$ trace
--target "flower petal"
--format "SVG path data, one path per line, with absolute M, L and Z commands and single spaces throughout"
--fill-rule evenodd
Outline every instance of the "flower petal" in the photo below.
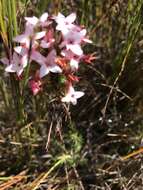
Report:
M 58 24 L 59 23 L 65 20 L 65 16 L 63 14 L 59 13 L 58 14 L 55 18 L 55 20 Z
M 38 23 L 39 19 L 37 17 L 33 16 L 34 17 L 25 17 L 25 20 L 29 23 L 33 25 L 36 25 Z
M 44 62 L 45 64 L 46 58 L 44 56 L 37 51 L 32 51 L 31 55 L 31 59 L 37 62 L 41 65 L 43 65 Z
M 94 43 L 92 41 L 86 38 L 84 38 L 83 41 L 87 43 Z
M 81 91 L 75 91 L 74 93 L 74 97 L 77 99 L 83 96 L 84 96 L 85 93 Z
M 60 100 L 63 102 L 67 102 L 67 103 L 71 101 L 71 97 L 68 95 L 67 95 Z
M 45 36 L 46 32 L 47 31 L 44 31 L 36 33 L 34 37 L 35 37 L 36 40 L 39 39 L 43 38 Z
M 21 54 L 23 47 L 21 46 L 17 46 L 15 47 L 14 48 L 15 52 L 19 54 Z
M 74 22 L 76 18 L 76 14 L 74 13 L 72 13 L 68 16 L 67 16 L 65 20 L 67 21 L 65 22 L 68 22 L 70 24 Z
M 27 22 L 26 24 L 25 33 L 27 36 L 32 36 L 34 32 L 34 25 L 31 24 Z
M 81 35 L 84 36 L 85 36 L 87 32 L 86 29 L 82 29 L 80 32 Z
M 49 66 L 48 69 L 49 67 L 50 72 L 57 73 L 61 73 L 62 71 L 62 70 L 59 66 L 54 64 L 53 66 Z
M 16 52 L 14 52 L 13 57 L 12 63 L 13 62 L 15 64 L 19 64 L 20 60 L 20 58 Z
M 7 72 L 16 72 L 15 69 L 14 65 L 13 64 L 11 64 L 9 65 L 5 68 L 6 73 Z
M 28 38 L 26 34 L 22 34 L 17 36 L 12 40 L 16 41 L 14 42 L 25 43 L 27 39 Z
M 68 91 L 68 95 L 69 93 L 71 97 L 72 93 L 73 95 L 75 91 L 73 87 L 73 86 L 70 85 Z
M 46 41 L 42 40 L 40 46 L 43 48 L 49 48 L 50 47 L 50 43 L 49 42 L 47 43 Z
M 43 13 L 40 18 L 40 20 L 39 18 L 40 22 L 45 22 L 46 21 L 48 17 L 48 13 Z
M 22 66 L 20 67 L 18 67 L 16 71 L 17 75 L 20 76 L 22 74 L 23 70 L 24 70 Z
M 64 33 L 65 31 L 67 34 L 67 28 L 66 28 L 64 23 L 63 22 L 59 23 L 56 27 L 56 30 L 61 31 Z
M 28 54 L 28 49 L 25 48 L 21 46 L 17 46 L 15 47 L 14 48 L 15 52 L 21 55 L 21 56 L 25 56 L 23 55 Z
M 50 66 L 51 65 L 52 66 L 55 62 L 56 57 L 57 53 L 56 53 L 55 49 L 54 49 L 50 51 L 47 57 L 47 59 L 46 63 Z
M 67 49 L 69 49 L 75 54 L 81 56 L 83 54 L 83 50 L 82 50 L 80 45 L 76 44 L 72 45 L 68 45 L 67 43 Z
M 28 63 L 28 55 L 24 55 L 23 57 L 22 55 L 21 62 L 21 63 L 24 69 L 27 65 Z
M 44 63 L 40 68 L 40 78 L 42 78 L 48 74 L 49 73 L 49 69 Z
M 78 61 L 74 59 L 71 59 L 70 61 L 70 65 L 72 69 L 76 69 L 77 71 L 78 67 Z
M 78 104 L 77 103 L 77 99 L 73 97 L 71 97 L 71 103 L 74 105 Z

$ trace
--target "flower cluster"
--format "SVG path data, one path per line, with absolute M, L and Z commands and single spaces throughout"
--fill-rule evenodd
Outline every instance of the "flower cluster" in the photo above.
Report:
M 5 71 L 11 73 L 16 73 L 17 77 L 22 80 L 24 73 L 29 64 L 31 69 L 33 63 L 36 63 L 38 65 L 36 70 L 33 74 L 31 71 L 29 78 L 29 86 L 35 96 L 42 88 L 42 81 L 50 72 L 53 73 L 64 76 L 65 80 L 65 96 L 60 100 L 63 102 L 70 102 L 75 105 L 77 103 L 77 99 L 83 96 L 84 92 L 79 91 L 75 91 L 74 87 L 73 87 L 76 82 L 78 82 L 78 77 L 74 75 L 78 70 L 80 62 L 90 62 L 95 58 L 91 55 L 87 55 L 83 54 L 82 45 L 93 42 L 88 39 L 86 32 L 87 32 L 85 28 L 75 24 L 76 16 L 75 12 L 66 17 L 60 13 L 56 16 L 49 16 L 48 13 L 44 13 L 40 18 L 34 17 L 25 17 L 26 22 L 25 26 L 25 30 L 23 34 L 16 36 L 13 40 L 19 44 L 19 46 L 14 47 L 14 52 L 11 58 L 2 58 L 1 61 L 5 66 Z

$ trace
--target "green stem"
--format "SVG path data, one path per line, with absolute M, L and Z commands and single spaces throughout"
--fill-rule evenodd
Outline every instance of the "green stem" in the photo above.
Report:
M 12 10 L 11 4 L 11 0 L 7 0 L 7 3 L 8 15 L 9 24 L 8 22 L 9 25 L 8 26 L 9 40 L 9 44 L 11 48 L 13 36 L 13 26 L 12 17 L 13 19 L 12 15 L 12 11 L 11 8 Z
M 17 25 L 16 12 L 16 4 L 15 0 L 11 0 L 11 5 L 12 13 L 13 27 L 14 32 L 13 30 L 14 36 L 18 35 L 17 34 Z
M 4 2 L 0 0 L 0 14 L 1 12 L 0 17 L 0 33 L 4 42 L 5 46 L 8 46 L 8 41 L 7 36 L 6 33 L 7 35 L 6 28 L 4 20 L 5 13 L 4 8 L 6 7 L 3 7 Z
M 13 75 L 12 78 L 12 83 L 14 92 L 14 96 L 16 96 L 15 106 L 17 110 L 17 120 L 18 124 L 23 124 L 25 119 L 24 114 L 24 101 L 21 93 L 20 86 L 20 82 L 18 80 L 17 81 Z M 17 26 L 16 9 L 16 0 L 8 0 L 8 9 L 9 21 L 10 27 L 9 25 L 10 32 L 9 30 L 10 34 L 9 33 L 11 41 L 10 44 L 11 42 L 11 48 L 13 45 L 13 41 L 12 43 L 13 37 L 17 35 Z M 10 17 L 11 15 L 11 19 Z

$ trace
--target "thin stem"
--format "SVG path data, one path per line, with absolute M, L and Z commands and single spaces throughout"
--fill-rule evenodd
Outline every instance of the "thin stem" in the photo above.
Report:
M 9 32 L 8 30 L 9 34 L 9 45 L 11 46 L 12 45 L 13 33 L 13 26 L 12 17 L 11 4 L 11 0 L 7 0 L 8 16 L 9 23 L 8 28 Z
M 3 1 L 1 2 L 0 0 L 0 14 L 1 12 L 0 17 L 0 33 L 4 42 L 5 46 L 8 46 L 8 41 L 6 33 L 7 33 L 6 30 L 5 21 L 4 23 L 4 19 L 3 16 L 4 18 L 4 13 L 3 9 L 4 9 L 3 5 Z
M 11 0 L 11 5 L 12 13 L 13 27 L 14 32 L 13 30 L 14 33 L 14 36 L 18 35 L 17 34 L 17 25 L 16 12 L 16 4 L 15 0 Z
M 25 118 L 24 115 L 24 108 L 23 103 L 24 101 L 21 93 L 20 86 L 20 82 L 17 80 L 15 78 L 13 74 L 12 73 L 10 79 L 11 81 L 12 93 L 14 101 L 14 104 L 17 111 L 17 120 L 18 124 L 23 124 Z M 13 37 L 17 35 L 17 27 L 16 10 L 16 1 L 14 0 L 7 0 L 8 20 L 9 18 L 9 45 L 11 50 L 13 46 Z M 11 56 L 9 56 L 9 61 L 11 58 Z M 12 50 L 10 53 L 12 54 Z

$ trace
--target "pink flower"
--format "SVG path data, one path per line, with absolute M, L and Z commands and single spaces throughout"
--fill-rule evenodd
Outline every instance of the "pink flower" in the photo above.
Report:
M 83 53 L 83 49 L 82 51 L 81 44 L 84 43 L 91 43 L 93 42 L 86 37 L 86 31 L 87 33 L 86 29 L 81 29 L 80 27 L 76 26 L 74 27 L 65 34 L 63 36 L 63 41 L 60 46 L 61 48 L 66 47 L 67 50 L 70 50 L 75 54 L 79 56 L 81 56 Z
M 25 30 L 24 34 L 17 36 L 14 38 L 14 41 L 21 43 L 21 45 L 14 48 L 15 51 L 22 56 L 26 56 L 25 57 L 27 60 L 27 62 L 33 60 L 37 62 L 43 62 L 42 55 L 37 51 L 36 50 L 39 45 L 37 41 L 35 40 L 38 40 L 44 37 L 46 33 L 45 31 L 40 32 L 36 33 L 35 34 L 33 28 L 31 24 L 27 24 L 26 26 L 26 30 Z
M 38 25 L 44 27 L 50 24 L 49 23 L 47 20 L 48 18 L 48 13 L 43 13 L 39 19 L 36 17 L 35 16 L 31 17 L 25 17 L 25 21 L 26 20 L 28 24 L 30 24 L 34 26 Z
M 35 48 L 32 48 L 30 52 L 29 49 L 22 46 L 18 46 L 14 48 L 15 52 L 16 52 L 22 56 L 23 58 L 24 56 L 26 61 L 27 59 L 27 62 L 31 62 L 32 60 L 41 64 L 44 62 L 45 58 L 42 54 L 35 50 Z
M 81 56 L 75 55 L 72 51 L 68 50 L 63 50 L 61 53 L 61 55 L 65 57 L 65 58 L 69 60 L 69 65 L 70 63 L 71 70 L 73 70 L 73 71 L 78 69 L 80 60 L 81 58 Z
M 75 54 L 79 56 L 81 56 L 83 53 L 83 51 L 81 47 L 81 44 L 86 38 L 85 39 L 86 31 L 87 30 L 83 29 L 78 31 L 77 28 L 76 29 L 70 30 L 67 34 L 63 36 L 64 39 L 60 46 L 61 47 L 67 46 L 65 47 L 67 48 L 65 49 L 70 50 Z
M 61 101 L 64 102 L 70 103 L 68 102 L 70 102 L 74 105 L 78 104 L 77 103 L 77 99 L 82 97 L 84 94 L 84 92 L 79 91 L 75 91 L 73 87 L 72 86 L 71 84 L 68 89 L 68 91 L 65 97 L 63 97 Z
M 16 73 L 15 77 L 22 80 L 25 73 L 24 70 L 27 65 L 30 64 L 28 68 L 30 69 L 28 78 L 29 80 L 29 86 L 32 91 L 33 95 L 35 95 L 42 90 L 42 80 L 47 74 L 51 72 L 56 74 L 60 73 L 64 79 L 63 84 L 67 86 L 65 96 L 60 100 L 63 102 L 72 103 L 73 105 L 77 104 L 77 99 L 83 96 L 85 92 L 77 91 L 72 87 L 75 83 L 79 82 L 79 78 L 76 76 L 80 61 L 90 63 L 95 59 L 94 54 L 90 54 L 88 55 L 84 54 L 82 47 L 85 43 L 93 43 L 88 38 L 86 29 L 82 26 L 77 25 L 74 23 L 76 18 L 76 14 L 75 13 L 65 16 L 60 13 L 56 16 L 49 17 L 48 13 L 43 13 L 40 18 L 34 16 L 30 17 L 25 17 L 26 23 L 24 32 L 20 35 L 16 36 L 13 40 L 20 45 L 13 47 L 12 52 L 14 51 L 13 55 L 9 59 L 5 58 L 2 58 L 1 61 L 5 66 L 5 71 L 9 73 Z
M 41 91 L 42 88 L 41 87 L 42 84 L 40 80 L 30 80 L 29 82 L 29 86 L 32 91 L 33 95 L 37 95 L 39 91 Z
M 51 50 L 47 57 L 46 57 L 44 61 L 41 65 L 40 72 L 40 78 L 44 77 L 46 75 L 50 72 L 55 73 L 61 73 L 62 71 L 60 67 L 56 64 L 56 59 L 57 55 L 55 50 L 53 50 L 55 49 Z
M 22 73 L 24 69 L 27 65 L 27 60 L 25 56 L 21 57 L 19 56 L 15 53 L 14 52 L 12 59 L 10 61 L 6 58 L 1 59 L 1 63 L 2 61 L 6 66 L 5 71 L 8 72 L 13 73 L 17 73 L 17 74 L 19 77 Z
M 76 18 L 76 14 L 74 13 L 73 13 L 66 17 L 62 14 L 61 13 L 57 13 L 59 14 L 55 17 L 56 24 L 57 22 L 56 30 L 58 30 L 62 32 L 64 34 L 66 34 L 70 29 L 74 27 L 73 21 L 74 22 Z
M 41 40 L 40 46 L 43 48 L 48 48 L 52 46 L 55 41 L 55 39 L 53 37 L 53 30 L 49 30 L 44 37 L 43 40 Z
M 15 42 L 22 43 L 24 46 L 25 44 L 25 47 L 30 49 L 31 46 L 33 46 L 33 44 L 39 44 L 35 41 L 38 40 L 44 37 L 46 33 L 46 31 L 43 31 L 35 33 L 34 30 L 33 26 L 30 24 L 26 24 L 26 28 L 24 33 L 15 37 L 14 40 Z

